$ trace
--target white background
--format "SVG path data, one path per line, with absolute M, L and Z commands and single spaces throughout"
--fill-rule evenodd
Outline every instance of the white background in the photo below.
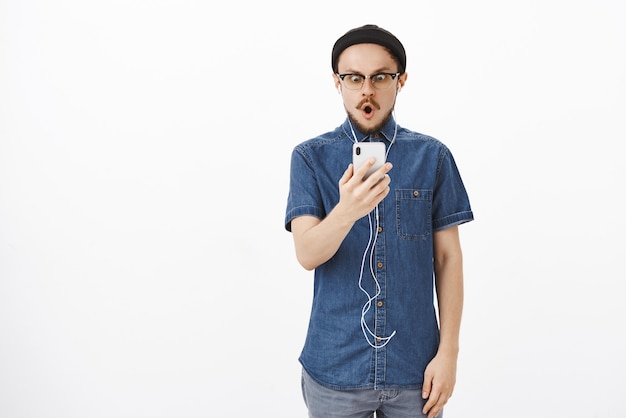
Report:
M 343 122 L 342 102 L 331 84 L 330 53 L 333 42 L 349 28 L 373 22 L 394 32 L 407 47 L 409 79 L 398 99 L 396 117 L 401 125 L 437 137 L 452 149 L 469 192 L 476 220 L 460 228 L 465 257 L 466 302 L 456 390 L 445 417 L 623 417 L 623 392 L 626 387 L 624 327 L 624 190 L 626 175 L 622 155 L 626 134 L 626 10 L 622 1 L 540 1 L 272 2 L 3 0 L 0 7 L 0 414 L 5 418 L 165 417 L 304 417 L 297 360 L 304 338 L 312 293 L 312 275 L 296 264 L 291 237 L 283 228 L 291 148 Z

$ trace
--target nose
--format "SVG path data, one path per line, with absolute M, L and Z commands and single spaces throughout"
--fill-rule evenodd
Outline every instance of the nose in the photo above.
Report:
M 364 81 L 362 88 L 362 94 L 365 96 L 370 96 L 374 94 L 375 90 L 375 89 L 371 80 L 371 78 L 367 77 Z

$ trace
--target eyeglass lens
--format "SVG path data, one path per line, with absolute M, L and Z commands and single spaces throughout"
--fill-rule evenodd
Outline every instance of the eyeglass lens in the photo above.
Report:
M 356 90 L 360 89 L 363 85 L 366 78 L 370 78 L 371 83 L 375 88 L 380 89 L 388 88 L 392 83 L 392 82 L 395 77 L 392 74 L 381 73 L 370 76 L 365 76 L 358 74 L 348 74 L 340 75 L 344 84 L 346 88 Z

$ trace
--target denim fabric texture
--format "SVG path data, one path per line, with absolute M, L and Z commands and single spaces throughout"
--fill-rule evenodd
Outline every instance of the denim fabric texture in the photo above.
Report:
M 341 390 L 364 389 L 418 389 L 422 387 L 424 369 L 436 353 L 439 342 L 439 331 L 434 302 L 433 233 L 474 219 L 466 190 L 450 150 L 437 139 L 398 126 L 395 140 L 389 149 L 397 124 L 392 118 L 378 134 L 366 136 L 355 130 L 358 141 L 384 141 L 389 150 L 387 161 L 392 163 L 390 192 L 378 207 L 378 221 L 372 216 L 374 231 L 378 227 L 372 263 L 381 290 L 365 318 L 370 329 L 379 337 L 387 337 L 396 332 L 385 346 L 378 348 L 371 347 L 361 330 L 361 313 L 367 297 L 359 288 L 361 261 L 370 237 L 370 222 L 367 216 L 357 221 L 333 257 L 315 269 L 312 307 L 308 331 L 299 360 L 306 371 L 315 381 L 328 388 Z M 323 219 L 339 202 L 338 182 L 351 161 L 354 140 L 348 118 L 343 124 L 332 131 L 297 145 L 292 152 L 289 189 L 284 228 L 291 231 L 291 221 L 298 216 L 309 215 Z M 368 260 L 363 271 L 362 284 L 371 296 L 376 293 L 376 284 L 370 270 Z
M 427 401 L 423 399 L 421 389 L 397 389 L 375 390 L 370 389 L 348 390 L 341 391 L 330 389 L 317 383 L 303 369 L 301 381 L 303 398 L 310 418 L 424 418 L 428 416 L 422 413 L 423 408 Z M 444 418 L 443 409 L 436 418 Z

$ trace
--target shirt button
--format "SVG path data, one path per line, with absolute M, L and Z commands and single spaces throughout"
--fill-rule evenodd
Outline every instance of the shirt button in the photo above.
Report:
M 378 268 L 382 268 L 383 267 L 383 263 L 382 262 L 378 262 L 377 265 Z
M 382 228 L 380 225 L 377 229 L 378 234 L 379 233 L 382 232 Z
M 415 190 L 414 190 L 413 194 L 415 198 L 416 197 L 419 195 L 419 191 Z
M 378 301 L 377 304 L 378 307 L 382 307 L 383 306 L 383 302 L 382 301 Z
M 377 342 L 382 342 L 382 338 L 381 337 L 377 337 Z

